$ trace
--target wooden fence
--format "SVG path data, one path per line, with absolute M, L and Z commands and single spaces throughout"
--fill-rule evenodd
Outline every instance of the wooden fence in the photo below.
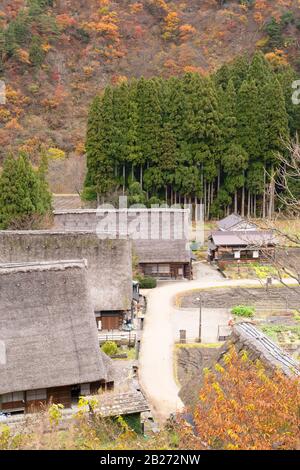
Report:
M 98 335 L 100 345 L 108 341 L 112 341 L 119 345 L 122 345 L 135 346 L 137 338 L 137 334 L 134 332 L 109 331 L 108 331 L 106 332 L 99 332 Z

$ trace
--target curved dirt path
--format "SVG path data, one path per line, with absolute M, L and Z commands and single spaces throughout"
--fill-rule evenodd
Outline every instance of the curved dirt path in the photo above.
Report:
M 139 377 L 141 386 L 152 408 L 153 415 L 158 422 L 163 423 L 170 415 L 183 409 L 184 405 L 178 396 L 179 388 L 174 377 L 174 344 L 178 337 L 180 327 L 189 330 L 192 321 L 193 327 L 197 332 L 198 318 L 197 308 L 188 310 L 186 316 L 184 311 L 179 311 L 174 304 L 174 297 L 178 294 L 191 289 L 215 287 L 229 287 L 262 285 L 256 280 L 227 280 L 221 277 L 218 273 L 204 264 L 203 277 L 193 281 L 162 283 L 155 289 L 143 292 L 147 296 L 148 306 L 142 337 L 139 361 Z M 214 315 L 214 311 L 207 309 L 207 317 L 203 309 L 202 337 L 204 342 L 212 342 L 218 325 L 227 318 L 228 313 L 224 311 L 224 316 Z M 180 322 L 177 321 L 180 313 Z

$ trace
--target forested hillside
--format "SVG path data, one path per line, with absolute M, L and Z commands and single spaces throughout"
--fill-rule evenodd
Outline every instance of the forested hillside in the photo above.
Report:
M 272 66 L 261 52 L 257 52 L 250 62 L 244 56 L 222 67 L 215 73 L 204 77 L 197 73 L 190 73 L 166 80 L 161 78 L 133 80 L 114 87 L 107 87 L 103 95 L 95 98 L 90 112 L 86 145 L 88 168 L 85 192 L 86 197 L 93 198 L 96 193 L 105 197 L 119 187 L 128 192 L 133 202 L 148 203 L 178 203 L 199 201 L 205 205 L 206 216 L 220 217 L 231 210 L 256 217 L 272 215 L 276 207 L 274 175 L 278 162 L 278 154 L 285 154 L 288 140 L 300 129 L 300 107 L 293 105 L 291 99 L 292 89 L 291 85 L 296 76 L 293 69 L 285 65 Z
M 167 78 L 189 72 L 194 72 L 206 75 L 234 57 L 260 49 L 274 65 L 289 62 L 297 68 L 299 59 L 298 45 L 300 14 L 297 0 L 274 1 L 262 0 L 244 1 L 190 0 L 185 2 L 161 0 L 120 1 L 100 0 L 2 0 L 0 10 L 0 78 L 5 80 L 7 88 L 7 105 L 0 105 L 0 156 L 1 160 L 11 150 L 25 150 L 35 164 L 39 158 L 41 146 L 45 146 L 51 158 L 56 159 L 84 155 L 84 147 L 88 107 L 94 96 L 110 84 L 117 84 L 134 78 L 158 76 Z

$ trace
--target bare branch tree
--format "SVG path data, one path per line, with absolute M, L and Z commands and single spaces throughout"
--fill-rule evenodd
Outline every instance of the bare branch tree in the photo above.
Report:
M 276 197 L 281 207 L 277 215 L 273 220 L 265 219 L 259 222 L 259 228 L 266 230 L 272 230 L 277 239 L 276 257 L 270 258 L 266 249 L 264 252 L 265 257 L 276 273 L 273 277 L 277 278 L 283 285 L 291 289 L 295 288 L 286 282 L 287 278 L 293 279 L 300 286 L 300 235 L 297 227 L 300 217 L 300 145 L 298 135 L 295 140 L 287 143 L 285 145 L 287 151 L 285 155 L 277 154 L 278 164 L 277 169 L 274 179 Z M 281 228 L 285 223 L 286 227 Z

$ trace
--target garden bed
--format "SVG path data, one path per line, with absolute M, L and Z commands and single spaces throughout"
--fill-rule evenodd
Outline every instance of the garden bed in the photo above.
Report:
M 273 286 L 268 289 L 260 287 L 256 287 L 247 288 L 243 287 L 227 288 L 219 288 L 197 289 L 188 291 L 176 297 L 176 305 L 180 308 L 195 308 L 197 298 L 201 295 L 203 308 L 225 308 L 230 309 L 241 304 L 255 307 L 258 315 L 268 313 L 271 317 L 273 314 L 280 315 L 294 316 L 292 311 L 300 307 L 300 287 L 289 288 L 282 286 Z

